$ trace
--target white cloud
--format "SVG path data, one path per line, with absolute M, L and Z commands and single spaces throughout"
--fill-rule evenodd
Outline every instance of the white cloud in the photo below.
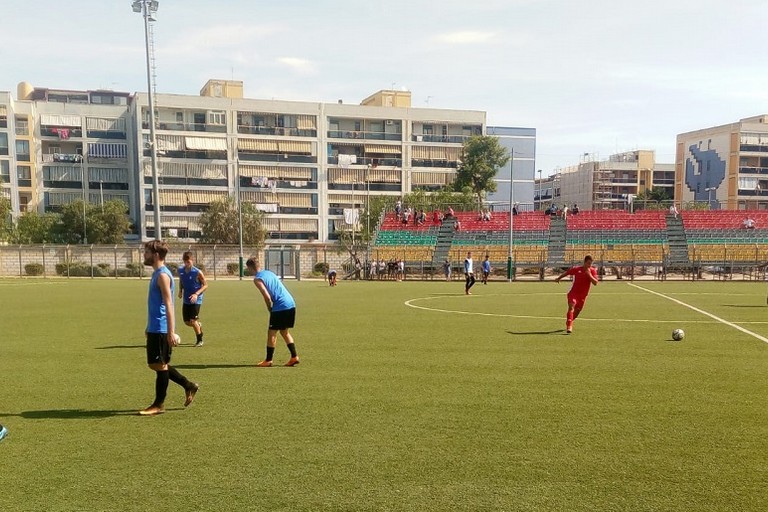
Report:
M 492 32 L 468 31 L 458 31 L 435 36 L 434 40 L 441 43 L 454 44 L 475 44 L 488 42 L 494 38 L 496 34 Z
M 277 59 L 278 63 L 288 67 L 296 71 L 303 73 L 309 73 L 315 71 L 315 65 L 310 61 L 305 59 L 293 57 L 281 57 Z

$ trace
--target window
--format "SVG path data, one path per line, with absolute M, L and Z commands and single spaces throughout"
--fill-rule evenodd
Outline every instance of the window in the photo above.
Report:
M 208 124 L 215 125 L 225 125 L 225 113 L 221 111 L 209 111 L 208 114 Z
M 29 142 L 27 141 L 16 141 L 16 152 L 20 154 L 29 154 Z
M 0 132 L 0 154 L 8 154 L 8 135 L 5 133 Z
M 0 182 L 5 183 L 10 183 L 10 168 L 8 160 L 0 160 Z
M 17 176 L 19 180 L 30 180 L 31 178 L 31 170 L 30 166 L 26 166 L 20 165 L 18 166 L 17 167 Z
M 426 135 L 431 135 L 433 132 L 433 126 L 431 125 L 423 125 L 423 134 Z
M 183 112 L 176 112 L 175 117 L 176 115 L 176 122 L 179 123 L 183 123 L 184 117 Z

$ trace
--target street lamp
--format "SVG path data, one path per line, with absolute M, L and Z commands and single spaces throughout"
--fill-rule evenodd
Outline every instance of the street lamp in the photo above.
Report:
M 236 169 L 237 171 L 235 176 L 238 214 L 239 244 L 239 279 L 242 280 L 244 275 L 244 271 L 243 262 L 244 258 L 243 251 L 243 227 L 242 206 L 242 202 L 240 188 L 240 162 L 238 158 L 236 161 Z
M 133 12 L 142 13 L 144 19 L 145 39 L 146 66 L 148 93 L 149 122 L 150 128 L 150 149 L 152 173 L 152 183 L 154 211 L 155 239 L 162 239 L 162 234 L 160 210 L 161 206 L 159 192 L 157 149 L 155 129 L 155 115 L 150 53 L 150 40 L 149 21 L 156 21 L 153 15 L 156 14 L 159 4 L 158 0 L 134 0 L 132 4 Z
M 539 202 L 537 210 L 541 210 L 542 208 L 542 195 L 541 197 L 542 189 L 542 170 L 540 169 L 538 170 L 539 178 L 539 191 L 538 196 Z
M 514 177 L 513 173 L 514 167 L 514 147 L 510 152 L 510 185 L 509 208 L 509 248 L 507 266 L 507 273 L 508 281 L 512 283 L 513 277 L 513 225 L 514 187 Z
M 709 187 L 704 190 L 708 192 L 708 196 L 709 210 L 713 209 L 712 206 L 712 192 L 717 190 L 717 187 Z

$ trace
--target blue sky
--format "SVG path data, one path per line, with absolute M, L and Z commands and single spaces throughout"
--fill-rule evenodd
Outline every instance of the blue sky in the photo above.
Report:
M 581 0 L 311 0 L 161 0 L 155 30 L 158 92 L 196 94 L 208 78 L 233 78 L 244 81 L 246 97 L 356 103 L 381 88 L 408 88 L 413 93 L 413 106 L 485 110 L 491 125 L 535 127 L 538 131 L 537 167 L 549 174 L 558 167 L 575 164 L 586 151 L 604 157 L 619 150 L 656 149 L 658 161 L 673 163 L 675 136 L 679 133 L 768 112 L 768 43 L 766 39 L 767 0 Z M 42 87 L 83 89 L 108 88 L 133 92 L 146 90 L 142 17 L 131 10 L 131 0 L 39 0 L 33 3 L 4 2 L 0 50 L 0 89 L 14 92 L 19 81 Z

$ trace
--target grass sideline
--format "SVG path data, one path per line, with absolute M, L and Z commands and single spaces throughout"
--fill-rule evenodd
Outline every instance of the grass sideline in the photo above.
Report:
M 525 510 L 535 511 L 768 510 L 764 481 L 768 454 L 768 344 L 680 305 L 621 282 L 606 282 L 594 289 L 572 335 L 563 335 L 566 283 L 496 283 L 475 286 L 473 296 L 464 297 L 461 282 L 341 283 L 334 289 L 319 281 L 286 283 L 298 301 L 296 340 L 302 362 L 297 368 L 252 368 L 263 357 L 267 313 L 251 281 L 213 281 L 202 310 L 207 345 L 194 350 L 192 328 L 179 327 L 184 345 L 174 352 L 173 364 L 202 387 L 194 404 L 184 411 L 182 390 L 171 383 L 165 416 L 142 418 L 133 415 L 152 401 L 154 376 L 145 366 L 143 338 L 147 280 L 2 280 L 3 330 L 0 345 L 0 422 L 10 429 L 0 445 L 0 511 L 136 510 L 432 511 Z M 750 282 L 636 283 L 704 310 L 768 337 L 765 283 Z M 686 330 L 684 342 L 670 341 L 675 326 Z M 278 344 L 275 362 L 287 361 L 288 351 Z

